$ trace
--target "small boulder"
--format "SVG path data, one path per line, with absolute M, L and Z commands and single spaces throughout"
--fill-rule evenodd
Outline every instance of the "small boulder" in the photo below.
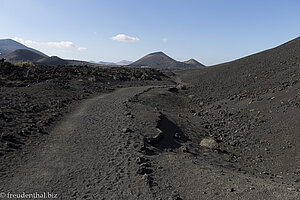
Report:
M 217 148 L 218 145 L 215 139 L 211 138 L 205 138 L 200 142 L 200 146 L 211 149 L 213 149 Z

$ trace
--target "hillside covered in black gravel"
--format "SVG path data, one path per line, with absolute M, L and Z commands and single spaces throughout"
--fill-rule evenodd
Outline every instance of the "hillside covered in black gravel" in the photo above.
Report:
M 278 47 L 231 62 L 218 65 L 199 70 L 188 71 L 179 73 L 183 80 L 190 86 L 186 93 L 195 95 L 192 101 L 199 120 L 202 124 L 202 126 L 208 136 L 210 135 L 216 139 L 223 150 L 236 153 L 235 160 L 242 162 L 246 162 L 247 166 L 260 173 L 270 174 L 274 173 L 280 176 L 299 175 L 300 170 L 299 166 L 300 162 L 299 151 L 300 109 L 300 38 L 297 38 Z

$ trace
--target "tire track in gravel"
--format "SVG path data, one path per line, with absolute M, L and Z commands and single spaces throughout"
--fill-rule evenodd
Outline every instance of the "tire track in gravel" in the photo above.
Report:
M 22 159 L 16 164 L 13 170 L 0 180 L 1 192 L 21 193 L 48 192 L 58 194 L 58 199 L 153 199 L 152 195 L 144 181 L 136 172 L 138 167 L 134 161 L 139 155 L 137 149 L 142 141 L 142 137 L 134 133 L 122 133 L 123 128 L 135 129 L 129 118 L 125 116 L 126 110 L 126 105 L 124 101 L 148 89 L 150 87 L 136 87 L 134 88 L 126 88 L 120 89 L 112 93 L 101 95 L 85 101 L 76 111 L 72 113 L 63 121 L 54 128 L 46 142 L 39 145 L 34 151 L 24 155 Z

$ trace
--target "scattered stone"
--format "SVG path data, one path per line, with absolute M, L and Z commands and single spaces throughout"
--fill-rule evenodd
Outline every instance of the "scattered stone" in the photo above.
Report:
M 144 168 L 148 167 L 151 167 L 151 163 L 147 162 L 142 163 L 139 165 L 142 167 L 146 167 Z
M 188 98 L 192 99 L 196 96 L 192 94 L 188 96 Z
M 181 135 L 179 133 L 175 133 L 174 138 L 179 139 L 181 139 Z
M 125 114 L 124 112 L 125 116 L 131 115 L 131 112 L 125 112 Z
M 137 165 L 138 164 L 140 164 L 144 163 L 148 161 L 149 160 L 143 157 L 138 157 L 136 160 Z
M 122 131 L 123 133 L 127 133 L 132 132 L 132 130 L 128 128 L 123 128 Z
M 147 142 L 150 144 L 154 144 L 158 143 L 163 136 L 163 131 L 158 128 L 157 131 L 158 129 L 158 134 L 151 138 L 147 138 Z
M 295 188 L 288 187 L 287 190 L 291 191 L 295 191 Z
M 182 198 L 177 195 L 175 197 L 174 195 L 170 197 L 169 196 L 168 200 L 182 200 Z
M 185 153 L 188 152 L 188 147 L 184 145 L 180 147 L 181 152 Z
M 180 84 L 175 87 L 179 90 L 186 90 L 187 88 L 185 85 L 181 84 Z
M 194 113 L 193 112 L 193 116 L 200 116 L 200 113 L 198 112 Z
M 168 89 L 168 91 L 176 93 L 178 92 L 178 89 L 174 87 L 172 87 Z
M 138 171 L 136 172 L 139 174 L 144 175 L 148 173 L 146 173 L 147 171 L 148 170 L 144 167 L 139 167 Z
M 218 105 L 214 108 L 216 109 L 220 109 L 221 107 L 221 105 Z
M 134 116 L 130 114 L 131 115 L 125 115 L 129 118 L 134 118 Z
M 142 175 L 147 174 L 149 174 L 153 173 L 153 170 L 145 167 L 146 166 L 140 166 L 137 172 L 137 173 Z
M 148 181 L 150 178 L 151 177 L 147 174 L 145 174 L 141 177 L 146 181 Z
M 146 174 L 145 173 L 142 177 L 142 179 L 144 179 L 146 183 L 147 184 L 151 187 L 154 185 L 153 180 L 153 179 L 150 175 Z

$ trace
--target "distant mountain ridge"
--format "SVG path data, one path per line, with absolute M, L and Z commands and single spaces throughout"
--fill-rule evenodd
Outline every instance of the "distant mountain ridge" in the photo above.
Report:
M 193 59 L 183 62 L 179 62 L 168 56 L 162 52 L 157 52 L 151 53 L 134 62 L 123 60 L 115 63 L 113 62 L 102 62 L 104 61 L 96 62 L 92 61 L 88 62 L 84 61 L 63 59 L 56 56 L 49 56 L 39 51 L 32 48 L 27 47 L 24 45 L 11 39 L 0 39 L 0 58 L 5 58 L 9 62 L 14 63 L 24 61 L 32 62 L 39 65 L 96 65 L 119 66 L 138 67 L 161 68 L 169 69 L 172 68 L 194 68 L 203 67 L 204 65 Z
M 118 65 L 129 65 L 133 62 L 131 61 L 126 60 L 122 60 L 116 63 Z
M 161 68 L 167 68 L 165 69 L 172 68 L 194 68 L 203 67 L 204 65 L 193 59 L 188 60 L 190 61 L 181 62 L 177 61 L 170 57 L 165 54 L 166 53 L 160 52 L 155 52 L 149 54 L 134 62 L 130 64 L 130 66 L 139 67 Z
M 21 49 L 25 49 L 33 52 L 42 56 L 47 57 L 48 57 L 47 55 L 35 49 L 31 48 L 28 47 L 22 44 L 11 39 L 0 39 L 0 55 L 2 56 L 6 54 L 12 53 L 13 51 Z
M 121 66 L 123 66 L 128 65 L 132 63 L 132 61 L 122 60 L 123 61 L 115 62 L 107 62 L 101 61 L 97 62 L 93 61 L 89 61 L 89 62 L 103 65 L 118 66 L 116 65 Z

